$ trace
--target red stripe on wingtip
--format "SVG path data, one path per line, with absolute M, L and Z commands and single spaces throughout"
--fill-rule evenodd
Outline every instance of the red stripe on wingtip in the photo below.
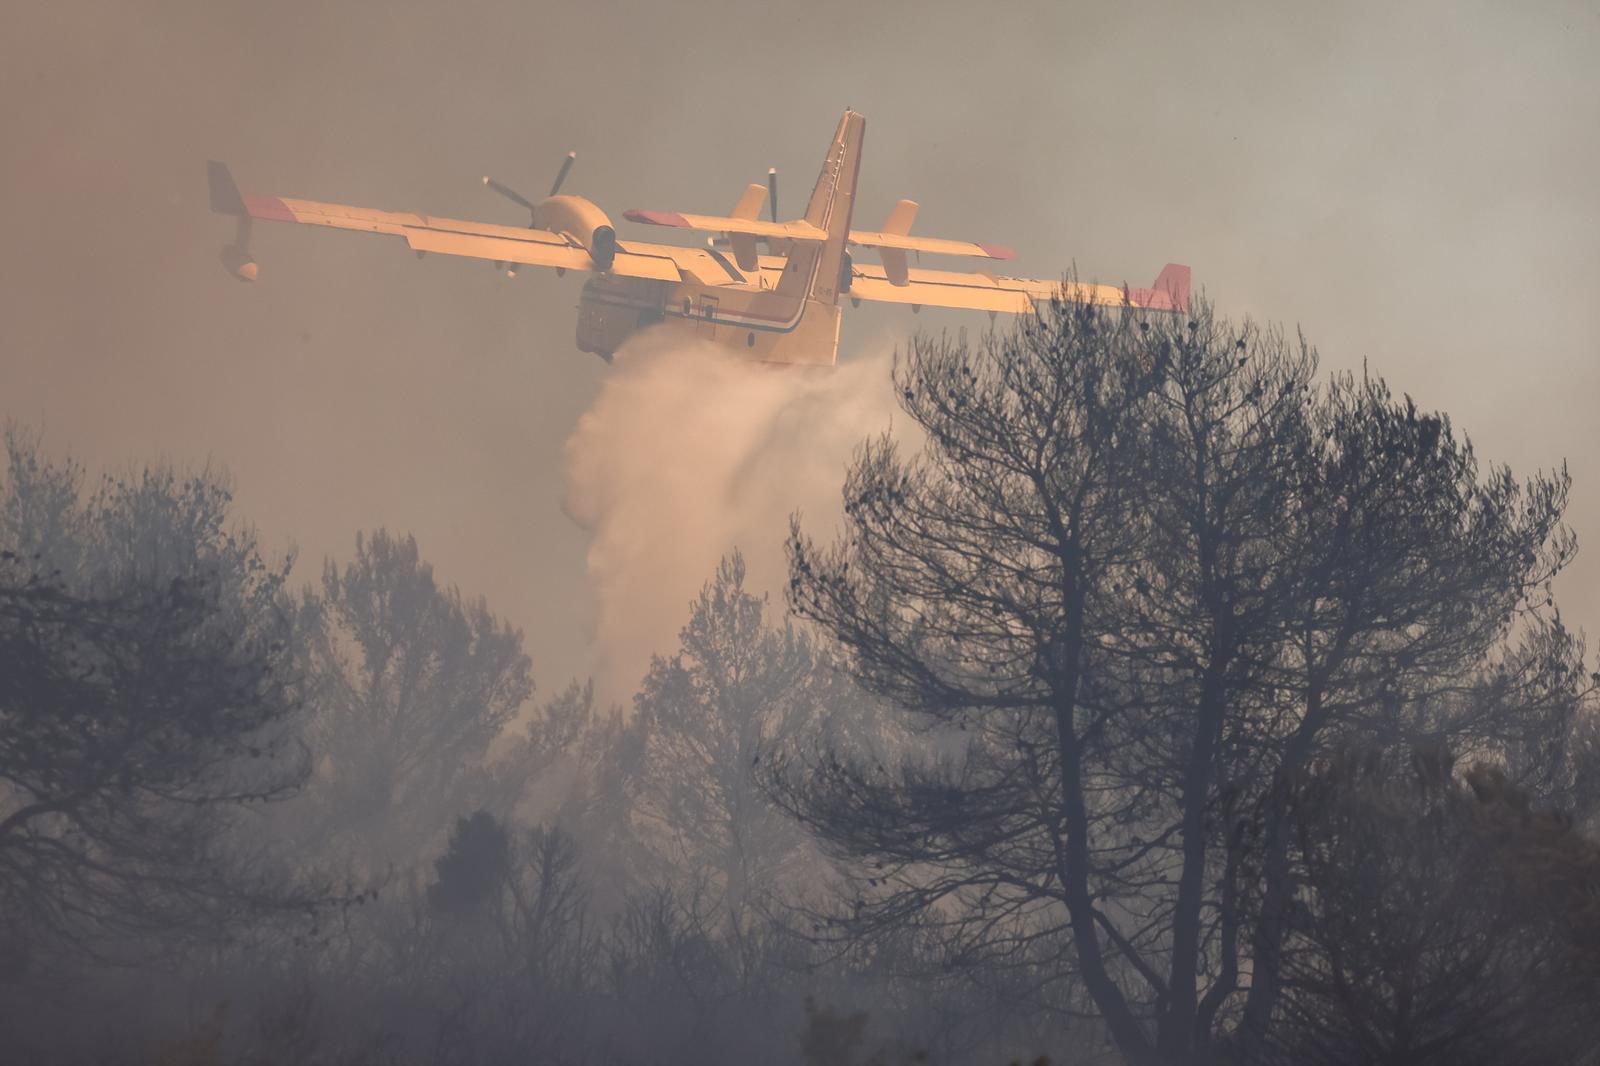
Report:
M 246 195 L 242 198 L 248 213 L 251 217 L 269 220 L 296 222 L 297 218 L 281 199 L 275 197 Z
M 680 228 L 689 228 L 688 222 L 681 214 L 672 212 L 634 209 L 630 209 L 623 212 L 623 217 L 628 220 L 642 223 Z
M 988 257 L 1000 260 L 1012 260 L 1016 258 L 1016 252 L 1007 246 L 978 242 L 978 245 Z

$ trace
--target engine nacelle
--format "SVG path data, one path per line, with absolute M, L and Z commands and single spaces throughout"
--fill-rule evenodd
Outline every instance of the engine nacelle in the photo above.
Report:
M 595 204 L 583 197 L 570 195 L 557 195 L 546 198 L 534 207 L 532 217 L 533 227 L 565 235 L 579 243 L 589 254 L 599 271 L 610 271 L 617 249 L 615 232 L 606 214 Z

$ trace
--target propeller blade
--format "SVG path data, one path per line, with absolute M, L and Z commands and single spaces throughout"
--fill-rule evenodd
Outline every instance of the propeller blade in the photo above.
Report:
M 770 212 L 770 221 L 778 222 L 777 179 L 777 173 L 775 168 L 769 168 L 768 177 L 768 189 L 769 193 L 768 200 Z
M 550 191 L 549 195 L 554 197 L 558 193 L 576 158 L 576 151 L 569 151 L 560 168 Z
M 513 202 L 531 211 L 534 209 L 534 204 L 515 190 L 486 175 L 482 179 L 484 186 Z

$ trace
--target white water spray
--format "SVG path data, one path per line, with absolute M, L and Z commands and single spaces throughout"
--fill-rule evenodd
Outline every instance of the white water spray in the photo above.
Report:
M 772 594 L 772 611 L 781 612 L 785 569 L 783 547 L 790 515 L 799 510 L 809 533 L 829 540 L 840 516 L 840 488 L 848 460 L 859 442 L 888 428 L 894 411 L 887 351 L 828 370 L 751 363 L 712 343 L 686 344 L 646 332 L 617 352 L 616 365 L 566 443 L 566 510 L 592 537 L 586 564 L 597 601 L 594 676 L 607 699 L 623 699 L 635 689 L 653 653 L 671 653 L 693 597 L 724 555 L 737 546 L 746 556 L 749 589 Z

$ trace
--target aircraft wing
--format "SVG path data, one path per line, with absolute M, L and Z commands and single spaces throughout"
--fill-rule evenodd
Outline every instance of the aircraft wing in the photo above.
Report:
M 688 214 L 674 212 L 631 209 L 623 212 L 623 218 L 640 223 L 718 233 L 739 234 L 757 237 L 778 238 L 802 241 L 823 241 L 826 235 L 823 230 L 802 220 L 786 222 L 764 222 L 756 219 Z
M 250 218 L 323 226 L 399 236 L 416 252 L 429 252 L 494 261 L 589 271 L 597 268 L 587 249 L 561 235 L 547 231 L 410 213 L 392 212 L 329 203 L 261 196 L 243 196 L 243 201 Z M 619 250 L 610 267 L 613 274 L 673 281 L 681 279 L 671 256 L 649 254 L 658 246 L 631 244 L 628 251 Z
M 891 281 L 883 268 L 867 264 L 854 264 L 848 294 L 852 299 L 1008 313 L 1028 313 L 1063 290 L 1063 282 L 999 276 L 981 272 L 964 273 L 911 269 L 903 285 Z M 1150 288 L 1132 288 L 1077 282 L 1064 286 L 1068 299 L 1100 304 L 1123 305 L 1157 311 L 1187 311 L 1189 298 L 1190 270 L 1184 266 L 1169 263 Z
M 549 231 L 404 212 L 395 212 L 331 203 L 239 193 L 225 167 L 214 163 L 211 168 L 212 210 L 246 219 L 331 227 L 401 237 L 413 251 L 476 258 L 499 263 L 511 263 L 590 271 L 600 269 L 586 248 L 569 237 Z M 676 261 L 679 248 L 620 241 L 609 271 L 614 274 L 676 282 L 682 279 Z

